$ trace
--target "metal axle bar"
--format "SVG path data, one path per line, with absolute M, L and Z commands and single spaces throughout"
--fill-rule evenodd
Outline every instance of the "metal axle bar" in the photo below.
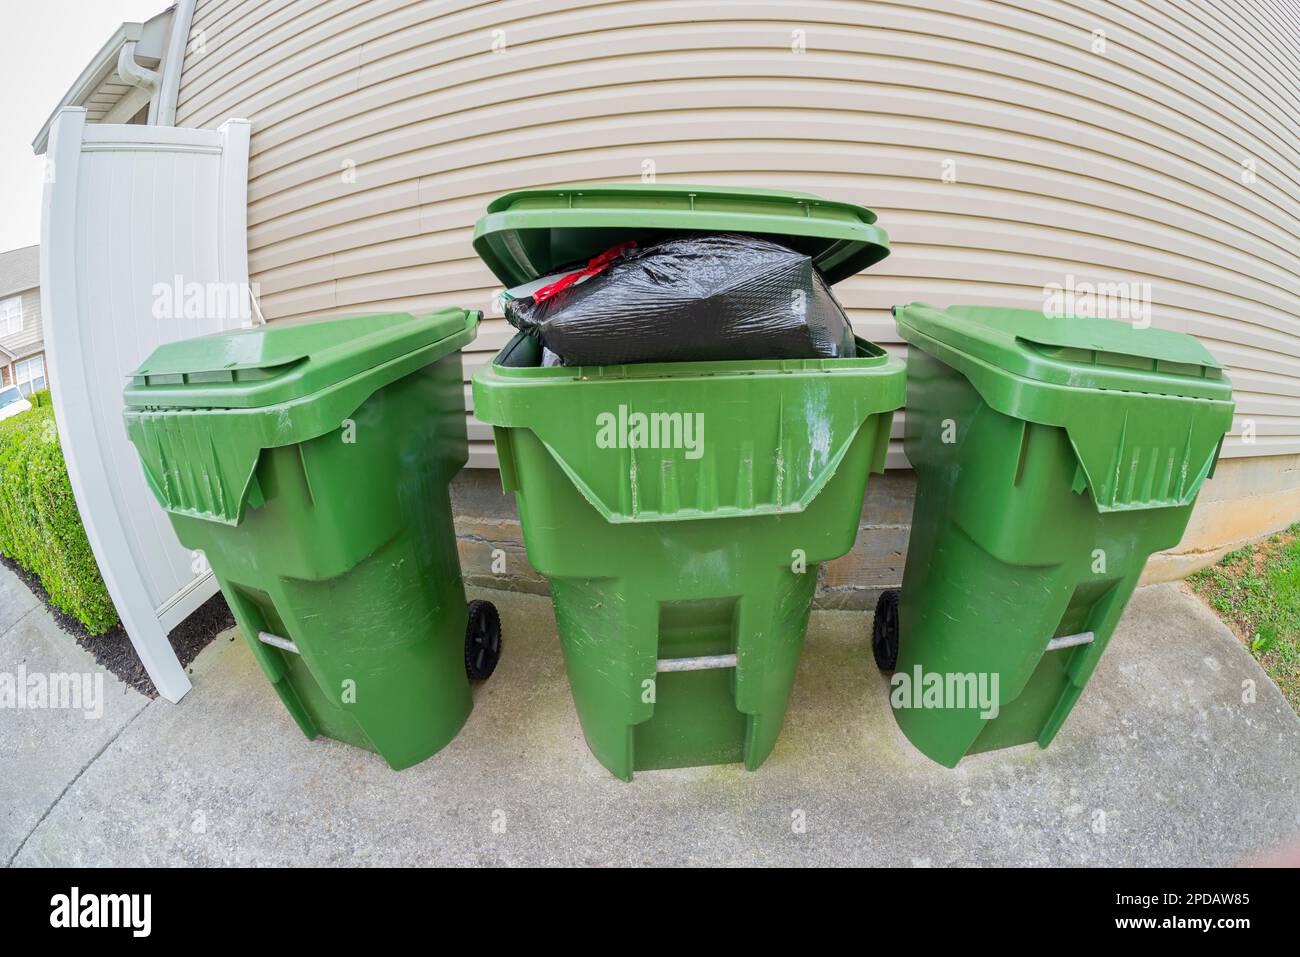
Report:
M 260 641 L 271 646 L 299 655 L 299 650 L 294 642 L 288 639 L 278 635 L 264 631 L 260 631 L 257 636 Z
M 1092 643 L 1096 637 L 1093 632 L 1089 631 L 1080 633 L 1053 638 L 1047 645 L 1047 651 L 1053 651 Z
M 663 659 L 657 659 L 656 666 L 656 672 L 679 672 L 738 667 L 738 654 L 734 654 Z

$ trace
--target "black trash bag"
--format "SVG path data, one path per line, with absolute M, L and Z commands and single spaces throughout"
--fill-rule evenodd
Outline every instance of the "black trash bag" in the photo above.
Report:
M 504 304 L 506 317 L 514 326 L 534 336 L 566 366 L 655 362 L 851 357 L 856 354 L 853 333 L 845 313 L 809 257 L 763 237 L 740 234 L 703 234 L 672 238 L 641 249 L 628 242 L 607 252 L 583 269 Z

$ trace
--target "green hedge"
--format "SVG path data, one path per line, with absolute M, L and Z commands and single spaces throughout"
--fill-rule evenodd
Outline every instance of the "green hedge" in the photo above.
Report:
M 38 576 L 54 604 L 83 623 L 91 634 L 100 634 L 119 621 L 100 574 L 81 521 L 68 478 L 47 390 L 32 395 L 31 399 L 40 406 L 0 422 L 0 553 L 17 561 L 24 569 Z
M 50 391 L 48 388 L 34 392 L 27 397 L 29 402 L 35 407 L 51 408 L 51 402 Z

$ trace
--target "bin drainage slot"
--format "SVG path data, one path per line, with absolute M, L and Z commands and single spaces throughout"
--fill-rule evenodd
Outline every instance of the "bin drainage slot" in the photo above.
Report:
M 1080 633 L 1053 638 L 1047 645 L 1047 652 L 1093 643 L 1095 636 L 1092 631 Z
M 278 635 L 261 630 L 258 634 L 258 639 L 262 642 L 269 645 L 295 654 L 299 654 L 299 650 L 294 642 L 288 639 Z
M 734 653 L 722 655 L 656 659 L 656 672 L 682 672 L 737 667 L 738 661 L 738 655 Z

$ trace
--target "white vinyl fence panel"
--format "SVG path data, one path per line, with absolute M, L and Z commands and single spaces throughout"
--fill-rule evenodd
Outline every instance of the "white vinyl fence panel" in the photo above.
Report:
M 186 308 L 187 293 L 217 291 L 235 290 L 238 297 L 247 297 L 246 196 L 249 131 L 245 120 L 231 120 L 214 130 L 86 123 L 85 110 L 70 107 L 59 114 L 51 130 L 43 210 L 41 284 L 46 313 L 46 344 L 54 409 L 74 494 L 96 559 L 127 632 L 161 695 L 175 702 L 191 687 L 167 640 L 167 632 L 218 589 L 211 572 L 178 542 L 167 518 L 150 491 L 122 420 L 122 391 L 131 372 L 160 344 L 217 332 L 246 322 L 248 302 L 242 298 L 238 309 Z

